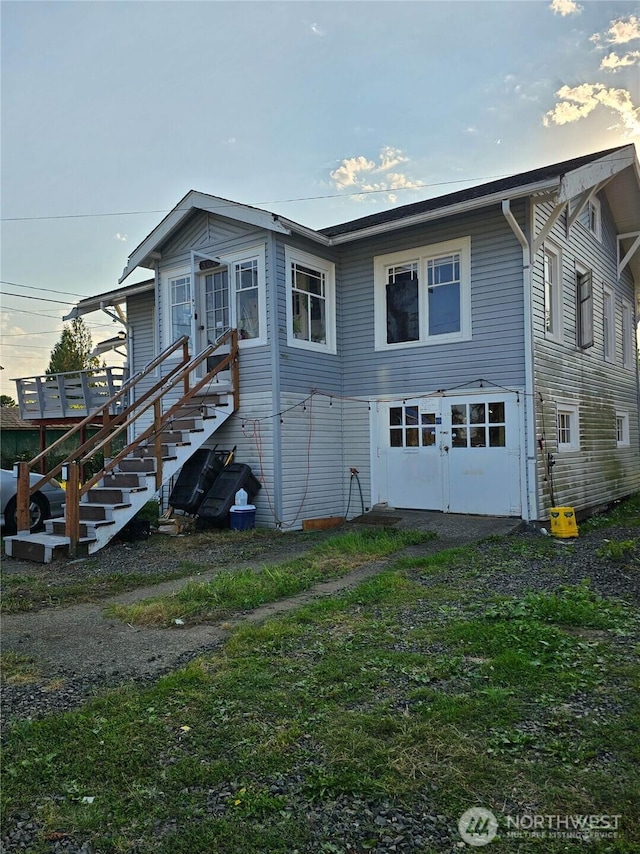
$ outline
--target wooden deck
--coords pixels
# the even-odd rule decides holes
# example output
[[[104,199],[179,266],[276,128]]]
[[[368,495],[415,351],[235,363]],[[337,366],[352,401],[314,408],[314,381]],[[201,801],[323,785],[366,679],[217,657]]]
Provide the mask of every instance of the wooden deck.
[[[25,378],[15,380],[17,388],[17,400],[21,418],[26,421],[35,421],[70,418],[80,419],[97,410],[118,393],[127,379],[127,370],[123,367],[105,367],[98,369]],[[117,405],[119,410],[123,404],[120,400]]]

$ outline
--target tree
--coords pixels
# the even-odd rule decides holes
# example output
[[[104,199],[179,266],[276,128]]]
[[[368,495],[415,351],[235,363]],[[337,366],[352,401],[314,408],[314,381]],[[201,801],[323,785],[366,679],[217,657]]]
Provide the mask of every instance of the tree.
[[[13,407],[17,405],[15,400],[10,396],[3,393],[0,397],[0,406]]]
[[[51,352],[49,365],[46,371],[48,375],[67,372],[92,369],[100,366],[100,358],[90,356],[93,348],[91,335],[82,318],[73,318],[70,325],[65,324],[58,342]]]

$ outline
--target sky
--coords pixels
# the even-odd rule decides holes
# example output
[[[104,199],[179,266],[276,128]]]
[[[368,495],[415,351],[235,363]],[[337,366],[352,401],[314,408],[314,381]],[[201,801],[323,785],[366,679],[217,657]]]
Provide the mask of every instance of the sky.
[[[0,392],[15,397],[14,378],[44,374],[63,319],[78,299],[115,288],[130,253],[190,189],[262,207],[315,229],[629,142],[640,146],[640,3],[582,0],[454,0],[282,2],[267,0],[40,2],[3,0],[0,6],[1,62],[1,229]],[[116,334],[120,328],[99,311],[86,317],[95,344]],[[149,271],[139,269],[126,282],[148,279]]]

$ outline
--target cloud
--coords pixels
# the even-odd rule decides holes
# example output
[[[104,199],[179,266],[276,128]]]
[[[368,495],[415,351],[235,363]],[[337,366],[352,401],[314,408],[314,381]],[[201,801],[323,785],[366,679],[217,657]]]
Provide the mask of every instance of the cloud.
[[[564,17],[573,14],[578,14],[583,11],[583,7],[579,5],[573,0],[552,0],[549,8],[556,14]]]
[[[354,190],[362,193],[381,192],[403,189],[417,189],[424,185],[422,181],[413,179],[403,172],[393,171],[399,164],[406,163],[409,159],[400,149],[389,146],[382,146],[377,162],[362,156],[344,159],[339,167],[330,173],[337,189],[341,190],[345,189]],[[396,193],[389,192],[385,199],[394,203],[397,199]]]
[[[357,186],[359,173],[372,171],[376,168],[376,164],[372,161],[368,160],[363,156],[345,159],[342,162],[341,166],[329,174],[334,181],[338,189],[343,189],[347,187]]]
[[[590,40],[597,45],[604,41],[610,44],[625,44],[630,41],[640,38],[640,19],[633,15],[627,19],[621,18],[611,22],[610,26],[605,35],[597,33],[590,37]]]
[[[640,57],[640,51],[633,51],[621,56],[613,51],[601,61],[600,70],[612,71],[615,72],[625,67],[632,66],[639,63]]]
[[[119,232],[114,236],[117,240],[122,242],[126,242],[128,238],[126,234],[122,234]]]
[[[547,112],[542,121],[547,128],[551,124],[562,125],[574,122],[586,117],[590,114],[599,106],[604,106],[618,115],[618,123],[614,127],[621,130],[626,136],[640,135],[640,108],[634,106],[629,91],[625,89],[608,88],[602,82],[593,84],[583,84],[575,87],[563,86],[555,95],[560,99],[553,109]]]
[[[312,23],[311,28],[311,30],[315,35],[319,37],[323,37],[326,35],[326,31],[321,28],[317,23]]]

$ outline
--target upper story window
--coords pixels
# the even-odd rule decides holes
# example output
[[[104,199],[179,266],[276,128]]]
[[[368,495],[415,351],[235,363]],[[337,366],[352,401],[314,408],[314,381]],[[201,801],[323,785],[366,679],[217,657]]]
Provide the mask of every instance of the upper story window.
[[[544,312],[545,334],[549,337],[559,340],[562,338],[563,321],[562,310],[562,284],[560,255],[558,250],[551,246],[547,245],[544,250]]]
[[[287,273],[287,300],[288,344],[292,346],[335,353],[335,284],[334,265],[330,262],[287,247],[285,254]]]
[[[622,341],[623,363],[624,368],[631,369],[635,367],[635,362],[634,355],[635,349],[634,345],[635,337],[634,333],[635,327],[635,321],[633,307],[631,302],[623,298],[622,305]]]
[[[599,240],[601,240],[601,210],[600,201],[594,196],[587,204],[587,227],[594,235]]]
[[[603,337],[604,357],[606,361],[615,362],[615,297],[613,291],[606,287],[603,290]]]
[[[471,335],[470,299],[470,237],[376,257],[374,263],[376,329],[376,350],[469,339]]]
[[[576,312],[577,318],[576,341],[578,348],[586,349],[594,345],[593,320],[593,304],[592,271],[576,265]]]

